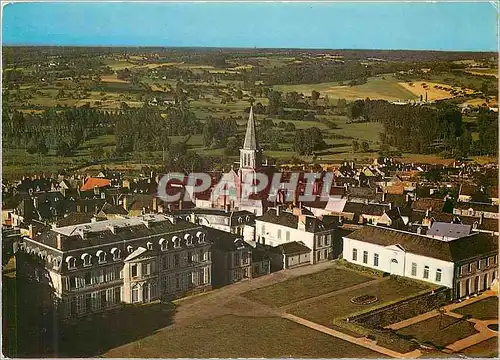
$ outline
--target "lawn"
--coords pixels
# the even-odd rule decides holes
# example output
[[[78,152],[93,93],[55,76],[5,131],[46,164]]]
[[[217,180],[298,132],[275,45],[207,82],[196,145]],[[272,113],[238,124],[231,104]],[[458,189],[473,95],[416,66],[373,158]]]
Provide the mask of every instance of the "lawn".
[[[353,357],[364,358],[368,357],[379,358],[381,354],[308,328],[282,318],[260,318],[229,316],[224,316],[183,327],[173,327],[162,330],[153,335],[107,352],[104,357],[138,357],[147,358],[151,357],[174,358],[277,358],[346,358]]]
[[[469,315],[475,318],[480,320],[493,319],[498,319],[498,299],[495,295],[479,301],[456,309],[452,312],[464,315]]]
[[[371,277],[350,270],[338,268],[332,268],[324,271],[298,277],[280,283],[246,292],[244,296],[263,303],[267,305],[279,307],[305,299],[313,297],[355,285],[372,280]]]
[[[487,340],[481,342],[465,349],[461,353],[468,357],[493,358],[498,358],[498,337],[494,337]]]
[[[441,316],[439,315],[432,318],[425,320],[404,328],[398,330],[397,333],[403,335],[412,336],[422,342],[428,342],[438,346],[444,347],[453,343],[459,340],[477,333],[473,324],[465,320],[445,315]]]
[[[326,326],[330,326],[335,318],[345,318],[354,313],[365,312],[403,299],[415,294],[428,288],[426,284],[406,280],[401,281],[391,278],[385,278],[380,282],[357,289],[336,295],[332,297],[301,305],[295,308],[290,310],[295,315]],[[351,298],[362,295],[374,295],[379,299],[376,303],[369,305],[358,305],[351,302]]]

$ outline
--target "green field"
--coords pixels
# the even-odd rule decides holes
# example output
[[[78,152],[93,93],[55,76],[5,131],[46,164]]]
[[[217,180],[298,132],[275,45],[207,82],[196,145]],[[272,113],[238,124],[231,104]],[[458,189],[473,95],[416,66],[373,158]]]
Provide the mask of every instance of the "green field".
[[[273,285],[248,292],[243,295],[249,298],[261,302],[267,305],[278,307],[323,294],[372,280],[372,278],[350,270],[338,268],[331,269],[316,273],[302,276]]]
[[[493,319],[498,319],[498,297],[492,296],[482,300],[478,301],[460,308],[453,310],[453,312],[464,315],[469,315],[474,318],[482,320]]]
[[[395,302],[429,289],[428,285],[418,282],[406,281],[402,282],[392,278],[385,278],[379,282],[372,284],[324,299],[309,303],[304,304],[292,309],[291,312],[298,316],[326,326],[330,326],[335,318],[341,319],[360,312],[366,312],[372,309],[384,306],[390,303]],[[379,299],[376,303],[369,305],[359,305],[351,302],[351,298],[362,295],[373,295]]]
[[[422,342],[429,342],[437,346],[443,347],[451,344],[459,340],[477,333],[477,332],[474,328],[474,324],[464,320],[445,315],[441,316],[439,315],[432,318],[417,323],[397,331],[400,334],[414,337]]]
[[[323,95],[327,95],[331,99],[343,98],[347,100],[352,100],[369,98],[373,100],[380,99],[391,101],[400,100],[416,100],[417,96],[412,93],[401,86],[397,82],[391,75],[379,76],[368,79],[367,83],[361,85],[349,86],[345,85],[341,86],[338,82],[323,83],[317,84],[283,85],[273,87],[281,92],[287,92],[296,91],[305,95],[310,96],[313,90],[320,92]]]
[[[381,354],[308,328],[285,319],[279,318],[260,318],[225,316],[184,327],[173,327],[162,330],[153,335],[109,351],[103,355],[107,357],[138,357],[147,358],[151,357],[174,358],[290,358],[381,358]]]

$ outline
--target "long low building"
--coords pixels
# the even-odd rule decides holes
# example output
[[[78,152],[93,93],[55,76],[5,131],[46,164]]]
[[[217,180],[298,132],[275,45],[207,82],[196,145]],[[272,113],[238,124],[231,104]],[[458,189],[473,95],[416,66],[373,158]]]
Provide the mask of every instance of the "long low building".
[[[453,298],[458,299],[490,288],[493,282],[498,280],[498,237],[481,233],[474,234],[452,240],[445,241],[408,232],[374,226],[366,226],[343,237],[343,256],[346,261],[386,272],[391,274],[424,281],[448,287],[453,289]]]

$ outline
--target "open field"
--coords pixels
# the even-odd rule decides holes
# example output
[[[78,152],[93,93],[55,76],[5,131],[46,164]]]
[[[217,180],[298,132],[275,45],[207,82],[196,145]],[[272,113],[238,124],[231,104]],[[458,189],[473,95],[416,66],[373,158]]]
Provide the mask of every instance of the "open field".
[[[463,91],[467,94],[472,93],[470,89],[464,89],[456,87],[451,87],[445,84],[432,82],[422,81],[416,81],[411,83],[405,82],[400,82],[399,84],[406,89],[414,94],[418,97],[422,96],[425,101],[426,93],[428,101],[440,100],[445,99],[452,98],[456,95],[451,94],[451,90]]]
[[[197,323],[186,327],[174,327],[165,329],[155,334],[132,343],[106,352],[104,357],[153,357],[174,358],[182,357],[197,358],[264,358],[286,357],[319,358],[379,357],[383,355],[367,349],[313,330],[282,318],[259,318],[232,316],[225,316]]]
[[[437,346],[443,347],[451,344],[456,341],[477,333],[473,324],[465,320],[445,315],[441,316],[439,315],[426,320],[422,321],[407,327],[398,330],[397,333],[414,337],[422,342],[429,342]]]
[[[386,75],[369,78],[366,84],[352,86],[340,85],[339,82],[334,82],[314,84],[282,85],[274,86],[276,90],[284,92],[296,91],[310,97],[312,90],[319,91],[322,95],[328,95],[329,99],[343,98],[347,100],[352,100],[369,98],[373,100],[380,99],[391,101],[398,100],[408,100],[417,99],[417,96],[400,85],[391,75]]]
[[[290,310],[290,312],[298,316],[326,326],[331,326],[334,319],[347,317],[355,313],[368,311],[372,309],[384,306],[390,303],[398,301],[431,288],[426,284],[410,281],[401,281],[391,278],[384,278],[379,282],[357,289],[338,294],[332,297],[304,304]],[[351,302],[351,298],[363,295],[371,295],[375,296],[379,299],[376,303],[369,305],[359,305]]]
[[[474,318],[481,320],[494,319],[498,319],[498,297],[492,296],[482,300],[478,301],[466,306],[455,309],[453,312],[464,315],[469,315]]]
[[[498,78],[498,69],[492,68],[470,68],[465,70],[466,72],[477,75],[482,75],[493,76],[497,78]]]
[[[279,307],[288,304],[351,286],[372,280],[372,278],[350,270],[338,268],[334,268],[325,271],[292,279],[281,283],[258,289],[245,293],[244,296],[263,303],[267,305]]]
[[[106,82],[123,83],[128,83],[127,81],[120,79],[118,79],[116,75],[105,75],[101,76],[101,81]]]

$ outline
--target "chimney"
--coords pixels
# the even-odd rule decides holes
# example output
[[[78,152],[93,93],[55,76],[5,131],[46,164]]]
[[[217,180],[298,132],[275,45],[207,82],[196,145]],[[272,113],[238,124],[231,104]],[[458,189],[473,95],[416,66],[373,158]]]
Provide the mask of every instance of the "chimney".
[[[33,239],[33,225],[30,224],[28,227],[29,231],[28,230],[28,235],[30,239]]]
[[[91,221],[91,223],[96,223],[97,222],[97,218],[94,214],[94,216],[92,216]]]
[[[157,199],[156,195],[155,197],[154,195],[152,202],[152,208],[153,212],[158,212]]]
[[[58,250],[62,250],[62,239],[61,234],[57,234],[56,239],[56,246]]]
[[[479,218],[479,224],[482,224],[483,222],[484,217],[484,213],[481,213],[480,217]]]
[[[306,227],[306,216],[302,215],[299,215],[298,218],[298,230],[301,231],[305,231]]]
[[[182,200],[179,200],[179,207],[178,205],[179,210],[182,210]]]
[[[279,218],[280,214],[280,206],[278,206],[280,205],[276,206],[276,216],[278,216]]]
[[[382,202],[385,202],[386,200],[386,194],[385,190],[382,194]]]

